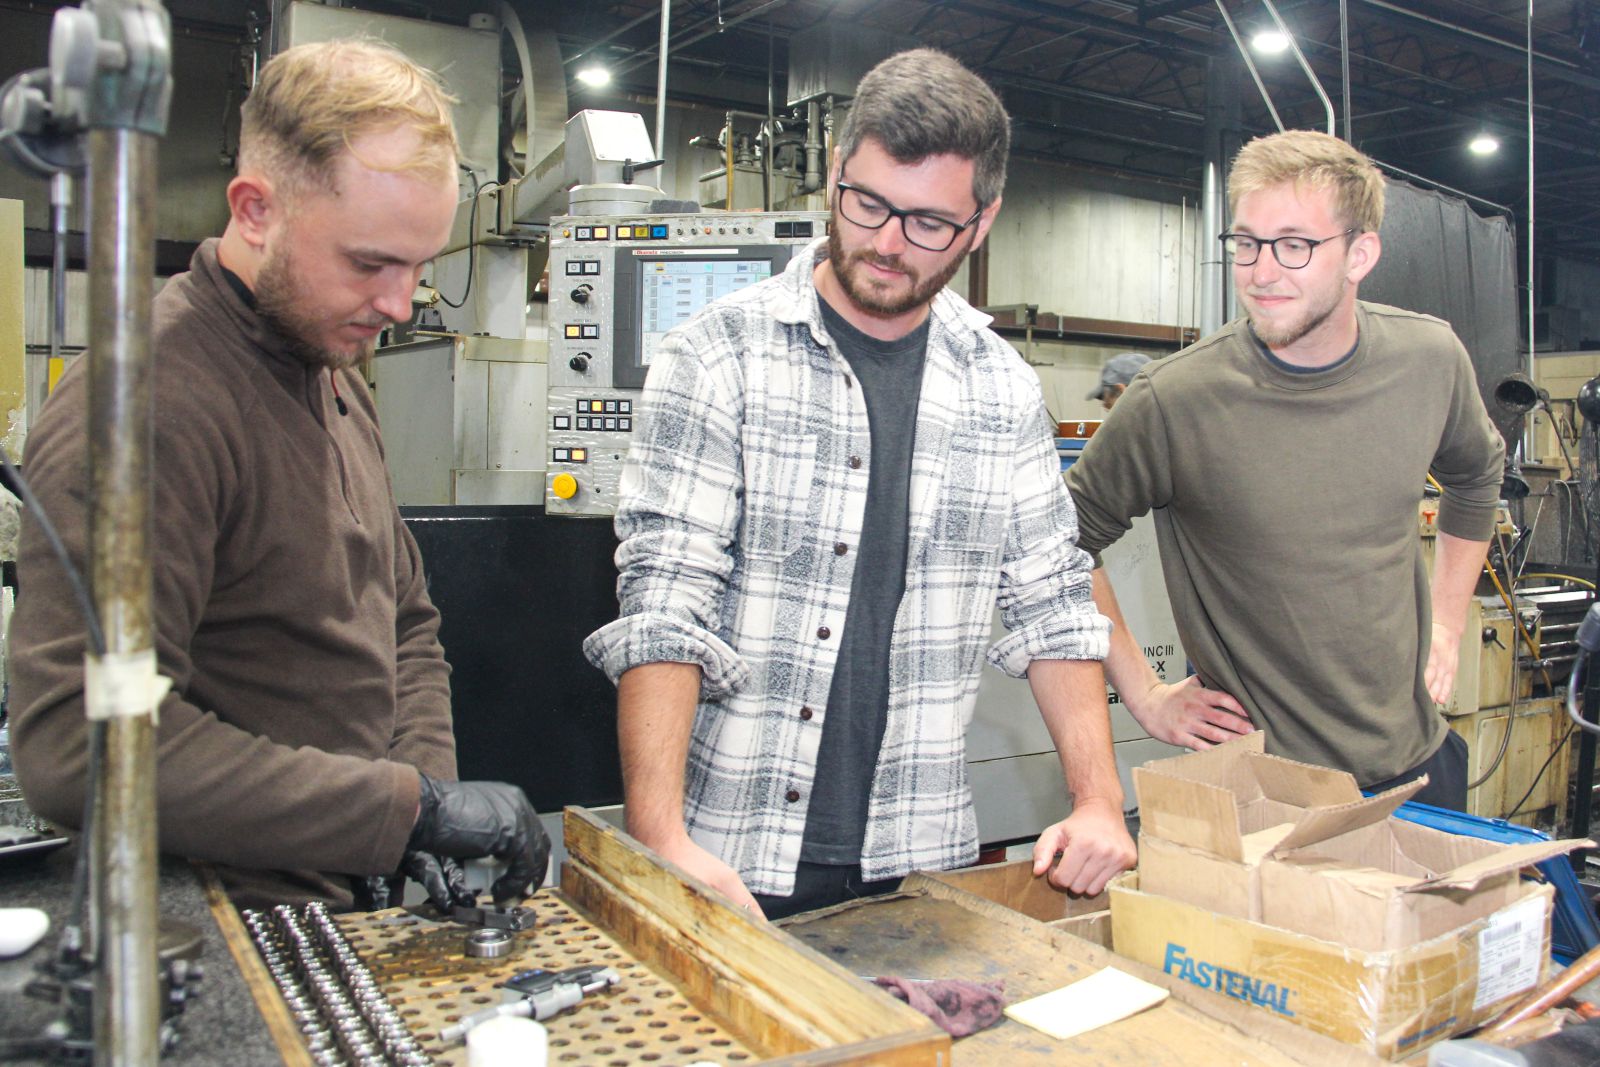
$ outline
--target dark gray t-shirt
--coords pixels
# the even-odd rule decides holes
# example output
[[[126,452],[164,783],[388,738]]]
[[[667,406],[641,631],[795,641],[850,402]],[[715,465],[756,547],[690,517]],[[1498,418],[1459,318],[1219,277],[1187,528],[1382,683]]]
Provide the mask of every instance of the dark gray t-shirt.
[[[824,325],[860,384],[868,413],[871,444],[868,491],[860,546],[846,546],[858,553],[837,663],[833,675],[801,854],[805,862],[848,865],[860,863],[870,792],[886,722],[890,645],[894,621],[905,589],[909,519],[909,489],[915,427],[928,335],[927,321],[903,338],[885,342],[859,332],[824,301],[820,301]]]

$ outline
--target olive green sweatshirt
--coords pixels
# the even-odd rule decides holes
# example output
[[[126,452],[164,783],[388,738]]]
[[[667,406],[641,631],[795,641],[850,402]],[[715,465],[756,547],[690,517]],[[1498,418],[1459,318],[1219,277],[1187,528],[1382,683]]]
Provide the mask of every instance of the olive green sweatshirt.
[[[437,778],[455,778],[448,675],[417,549],[394,505],[370,392],[352,370],[337,372],[345,413],[341,414],[327,373],[301,362],[227,281],[210,240],[160,293],[154,306],[153,609],[159,670],[175,682],[159,713],[158,819],[161,850],[216,862],[235,901],[248,906],[316,899],[349,906],[349,876],[392,872],[397,866],[417,813],[417,769]],[[85,793],[84,627],[60,568],[34,522],[26,521],[19,550],[19,595],[10,637],[14,764],[28,804],[59,825],[77,826]],[[86,559],[86,359],[70,367],[30,434],[24,471],[80,568]]]
[[[1418,504],[1430,469],[1443,487],[1438,529],[1473,541],[1490,537],[1502,473],[1503,443],[1486,414],[1468,355],[1447,324],[1434,318],[1375,304],[1357,303],[1359,342],[1352,355],[1330,368],[1301,374],[1270,358],[1242,320],[1139,373],[1067,476],[1081,524],[1080,546],[1096,555],[1124,534],[1132,518],[1153,510],[1165,580],[1184,650],[1207,686],[1233,694],[1265,733],[1269,753],[1349,771],[1363,784],[1385,780],[1421,762],[1441,743],[1446,728],[1423,684],[1432,612],[1418,532]]]

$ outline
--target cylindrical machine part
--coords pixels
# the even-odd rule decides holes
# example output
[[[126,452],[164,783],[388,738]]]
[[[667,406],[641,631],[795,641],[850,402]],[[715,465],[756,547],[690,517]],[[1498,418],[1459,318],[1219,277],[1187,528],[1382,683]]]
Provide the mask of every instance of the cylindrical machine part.
[[[61,357],[66,331],[66,287],[68,215],[71,201],[71,175],[59,172],[51,178],[52,257],[50,279],[49,362],[42,368],[30,367],[27,384],[30,416],[38,412],[47,398],[49,386],[49,368]]]
[[[726,185],[724,203],[725,210],[734,211],[735,155],[733,117],[733,113],[729,112],[726,116],[723,134]]]
[[[813,100],[806,104],[806,126],[804,146],[804,176],[800,193],[809,194],[817,191],[823,187],[822,160],[821,114],[819,102]]]
[[[157,137],[112,127],[92,130],[88,137],[91,198],[89,401],[91,576],[97,611],[110,655],[152,650],[151,465],[150,339],[156,209]],[[94,784],[94,939],[96,959],[95,1063],[142,1065],[158,1061],[161,1006],[157,953],[158,923],[154,722],[151,713],[120,715],[107,722],[104,772]]]

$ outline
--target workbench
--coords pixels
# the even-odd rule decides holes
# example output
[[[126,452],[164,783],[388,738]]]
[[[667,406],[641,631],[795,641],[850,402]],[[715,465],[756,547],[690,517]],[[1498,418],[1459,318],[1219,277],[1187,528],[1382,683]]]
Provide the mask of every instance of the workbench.
[[[261,1015],[218,922],[218,916],[238,921],[215,880],[185,860],[165,856],[160,863],[159,899],[162,916],[185,924],[201,935],[204,978],[198,983],[198,997],[189,1001],[179,1020],[180,1042],[161,1062],[175,1067],[207,1067],[225,1062],[233,1067],[266,1067],[284,1062],[278,1045]],[[24,995],[23,987],[36,976],[35,964],[54,953],[71,901],[71,881],[77,845],[71,844],[46,855],[9,860],[0,870],[0,906],[40,908],[50,916],[52,927],[40,944],[19,959],[0,961],[0,1038],[13,1039],[35,1036],[58,1015],[55,1005]],[[58,1063],[63,1061],[33,1058],[6,1061],[29,1064]]]

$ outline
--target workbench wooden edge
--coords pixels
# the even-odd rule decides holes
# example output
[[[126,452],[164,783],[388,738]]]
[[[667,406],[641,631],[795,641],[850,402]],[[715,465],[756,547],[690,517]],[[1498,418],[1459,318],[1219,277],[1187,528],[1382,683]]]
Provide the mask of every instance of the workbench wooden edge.
[[[1306,1064],[1321,1067],[1378,1067],[1389,1062],[1352,1046],[1278,1018],[1269,1013],[1192,984],[1025,915],[1017,911],[924,874],[914,873],[902,881],[901,890],[949,900],[998,922],[1040,938],[1045,938],[1060,951],[1097,968],[1110,965],[1169,991],[1171,998],[1233,1029],[1245,1037],[1259,1041]]]
[[[948,1064],[951,1038],[923,1015],[836,964],[764,920],[734,907],[708,886],[665,861],[630,836],[582,808],[568,807],[563,816],[568,860],[562,871],[562,894],[642,958],[671,976],[697,1004],[717,1015],[761,1055],[786,1057],[778,1062],[797,1065],[817,1063]]]
[[[314,1067],[314,1062],[305,1044],[301,1033],[235,907],[228,897],[214,868],[208,864],[193,861],[193,866],[199,875],[207,904],[223,939],[249,990],[286,1067]]]

